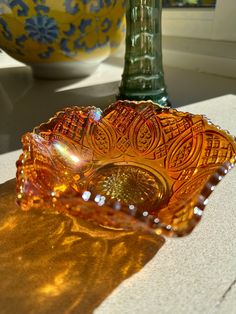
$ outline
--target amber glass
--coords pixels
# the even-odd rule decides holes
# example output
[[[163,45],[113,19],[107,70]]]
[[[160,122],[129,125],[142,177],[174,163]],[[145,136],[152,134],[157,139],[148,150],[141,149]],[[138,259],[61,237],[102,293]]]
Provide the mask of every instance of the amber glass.
[[[211,123],[201,115],[194,115],[158,106],[151,102],[120,101],[112,105],[102,113],[99,109],[92,107],[85,108],[73,107],[59,112],[48,122],[34,129],[33,133],[28,133],[22,137],[23,152],[17,163],[17,198],[22,209],[39,208],[54,208],[107,227],[127,229],[145,228],[160,233],[179,236],[189,233],[200,219],[208,198],[214,187],[235,164],[236,146],[234,138]]]
[[[161,13],[162,9],[161,0],[126,0],[126,22],[127,26],[126,35],[126,41],[125,64],[120,87],[119,99],[139,100],[151,100],[162,105],[169,105],[167,93],[164,80],[164,75],[162,61],[161,26]]]

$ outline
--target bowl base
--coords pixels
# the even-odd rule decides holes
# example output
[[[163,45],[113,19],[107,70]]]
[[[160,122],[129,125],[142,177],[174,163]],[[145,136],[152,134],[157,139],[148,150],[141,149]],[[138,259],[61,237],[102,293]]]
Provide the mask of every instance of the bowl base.
[[[81,62],[77,61],[79,62],[65,62],[43,63],[34,63],[28,64],[32,69],[34,77],[38,78],[49,79],[71,79],[81,77],[85,77],[91,75],[97,68],[101,62],[102,61],[85,61]]]

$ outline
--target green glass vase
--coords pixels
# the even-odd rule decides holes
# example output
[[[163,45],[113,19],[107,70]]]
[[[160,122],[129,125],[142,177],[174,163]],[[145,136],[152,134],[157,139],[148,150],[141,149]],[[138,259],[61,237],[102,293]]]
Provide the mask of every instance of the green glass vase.
[[[169,102],[164,79],[162,59],[161,17],[162,9],[162,0],[126,0],[126,22],[127,26],[126,35],[126,40],[125,63],[121,84],[119,88],[119,92],[118,99],[139,100],[151,100],[165,106],[170,106]]]

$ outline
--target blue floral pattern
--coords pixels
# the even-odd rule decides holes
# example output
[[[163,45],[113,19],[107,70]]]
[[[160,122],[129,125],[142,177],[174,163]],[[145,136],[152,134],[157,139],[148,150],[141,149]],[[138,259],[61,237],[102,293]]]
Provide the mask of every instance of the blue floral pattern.
[[[53,2],[46,0],[0,0],[0,47],[7,51],[10,55],[23,62],[39,62],[43,60],[51,61],[56,61],[81,60],[97,58],[97,53],[106,56],[110,53],[111,49],[118,47],[124,35],[124,26],[125,0],[58,0]]]
[[[12,35],[9,29],[8,25],[4,19],[0,17],[0,30],[5,38],[8,40],[12,40]]]
[[[34,40],[39,42],[40,43],[46,44],[53,43],[58,36],[59,34],[59,30],[57,24],[54,19],[49,17],[46,15],[38,15],[31,18],[26,19],[25,28],[25,29],[28,33],[29,36]]]

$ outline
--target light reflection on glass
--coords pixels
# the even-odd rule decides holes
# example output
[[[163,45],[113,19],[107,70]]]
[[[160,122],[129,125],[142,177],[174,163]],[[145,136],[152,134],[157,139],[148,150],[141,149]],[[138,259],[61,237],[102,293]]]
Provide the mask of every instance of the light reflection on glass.
[[[54,142],[54,146],[59,153],[67,160],[69,159],[70,160],[74,163],[77,164],[80,162],[80,159],[75,155],[69,151],[68,147],[67,147],[64,145],[56,142],[55,144]]]
[[[97,122],[101,119],[102,113],[102,111],[98,108],[92,110],[91,111],[90,115],[92,119],[96,122]]]
[[[90,199],[91,193],[90,191],[85,191],[84,193],[83,191],[82,197],[84,201],[88,201]]]

